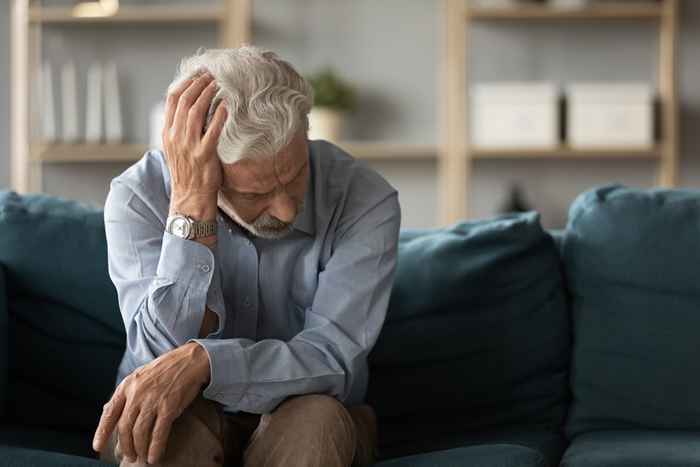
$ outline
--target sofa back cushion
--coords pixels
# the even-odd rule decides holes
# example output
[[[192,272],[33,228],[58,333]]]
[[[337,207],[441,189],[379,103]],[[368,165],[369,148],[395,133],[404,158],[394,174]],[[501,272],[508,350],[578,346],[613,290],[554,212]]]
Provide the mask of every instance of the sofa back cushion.
[[[6,421],[46,426],[71,427],[93,429],[98,421],[102,406],[113,388],[117,367],[124,349],[125,337],[115,291],[107,272],[107,254],[102,210],[84,204],[44,195],[19,195],[10,191],[0,192],[0,261],[6,273],[7,289],[9,377],[5,416]]]
[[[8,290],[5,271],[4,267],[0,263],[0,418],[3,416],[6,402],[8,378],[8,354],[9,350],[8,341],[9,337],[7,299]]]
[[[636,190],[615,185],[599,188],[579,196],[571,207],[563,247],[563,253],[568,281],[572,294],[574,340],[571,382],[574,399],[567,423],[567,434],[572,436],[591,431],[626,429],[700,429],[700,279],[700,191],[678,190]]]
[[[559,257],[553,239],[542,229],[535,213],[504,216],[491,220],[460,223],[450,228],[422,231],[403,231],[400,238],[398,265],[386,321],[370,357],[371,369],[367,399],[388,426],[402,419],[416,427],[422,421],[433,426],[438,418],[445,421],[438,425],[461,431],[527,424],[561,428],[568,400],[567,373],[570,351],[569,321]]]

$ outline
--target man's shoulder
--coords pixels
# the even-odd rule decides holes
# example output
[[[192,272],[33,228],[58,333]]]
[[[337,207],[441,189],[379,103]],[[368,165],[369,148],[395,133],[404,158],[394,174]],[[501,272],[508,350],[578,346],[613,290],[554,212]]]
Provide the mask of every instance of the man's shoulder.
[[[123,172],[111,180],[110,189],[105,206],[106,211],[115,202],[122,203],[127,201],[126,197],[130,200],[137,199],[139,205],[147,207],[156,213],[167,213],[170,195],[169,173],[163,152],[159,149],[149,149],[142,157]],[[132,200],[130,204],[136,204]]]
[[[322,181],[321,187],[327,191],[326,196],[331,199],[339,197],[348,201],[372,203],[374,201],[380,201],[398,192],[385,178],[364,161],[357,159],[337,145],[324,140],[315,140],[310,142],[310,146],[315,165],[319,169]]]
[[[390,216],[400,216],[398,204],[398,194],[396,189],[380,174],[364,161],[355,158],[341,148],[329,142],[322,140],[310,141],[310,149],[313,165],[319,176],[315,186],[322,193],[316,193],[316,198],[323,206],[322,211],[330,218],[335,218],[337,228],[353,224],[368,213],[379,206],[383,210],[391,210]]]
[[[138,192],[146,189],[149,193],[158,191],[165,193],[169,176],[163,152],[159,149],[148,149],[141,158],[116,177],[112,179],[112,184],[121,184],[126,186],[132,190]]]

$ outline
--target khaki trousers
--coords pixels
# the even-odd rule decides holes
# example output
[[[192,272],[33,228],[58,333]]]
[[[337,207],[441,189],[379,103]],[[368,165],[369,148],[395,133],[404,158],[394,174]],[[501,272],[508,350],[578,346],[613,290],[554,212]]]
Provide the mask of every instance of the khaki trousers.
[[[370,466],[376,461],[377,441],[377,426],[374,411],[368,404],[346,407],[335,398],[320,393],[288,397],[273,411],[262,415],[243,412],[228,414],[223,411],[220,404],[205,399],[200,395],[173,424],[165,454],[158,464],[147,464],[145,459],[131,463],[122,456],[115,429],[107,446],[100,455],[101,460],[117,464],[121,467],[134,467],[151,465],[173,467],[356,467]]]

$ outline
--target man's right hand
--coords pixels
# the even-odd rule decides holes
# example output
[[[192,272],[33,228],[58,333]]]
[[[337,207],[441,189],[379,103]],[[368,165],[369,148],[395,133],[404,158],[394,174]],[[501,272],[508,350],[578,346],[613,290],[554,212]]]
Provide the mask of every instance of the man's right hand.
[[[162,142],[171,177],[171,195],[170,214],[176,212],[188,215],[199,221],[214,220],[216,216],[218,192],[222,183],[222,168],[217,152],[218,141],[227,116],[227,110],[224,104],[219,105],[206,132],[203,132],[204,122],[213,98],[219,88],[210,72],[205,72],[183,82],[167,96],[165,111],[165,122],[162,134]]]

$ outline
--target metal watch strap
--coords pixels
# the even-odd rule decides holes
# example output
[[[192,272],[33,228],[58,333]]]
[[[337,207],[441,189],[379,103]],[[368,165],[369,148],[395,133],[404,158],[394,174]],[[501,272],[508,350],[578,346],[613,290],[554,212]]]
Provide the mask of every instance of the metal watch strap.
[[[192,223],[193,231],[193,238],[199,238],[209,236],[215,234],[217,231],[217,224],[215,221],[209,222],[199,221],[195,221]]]

